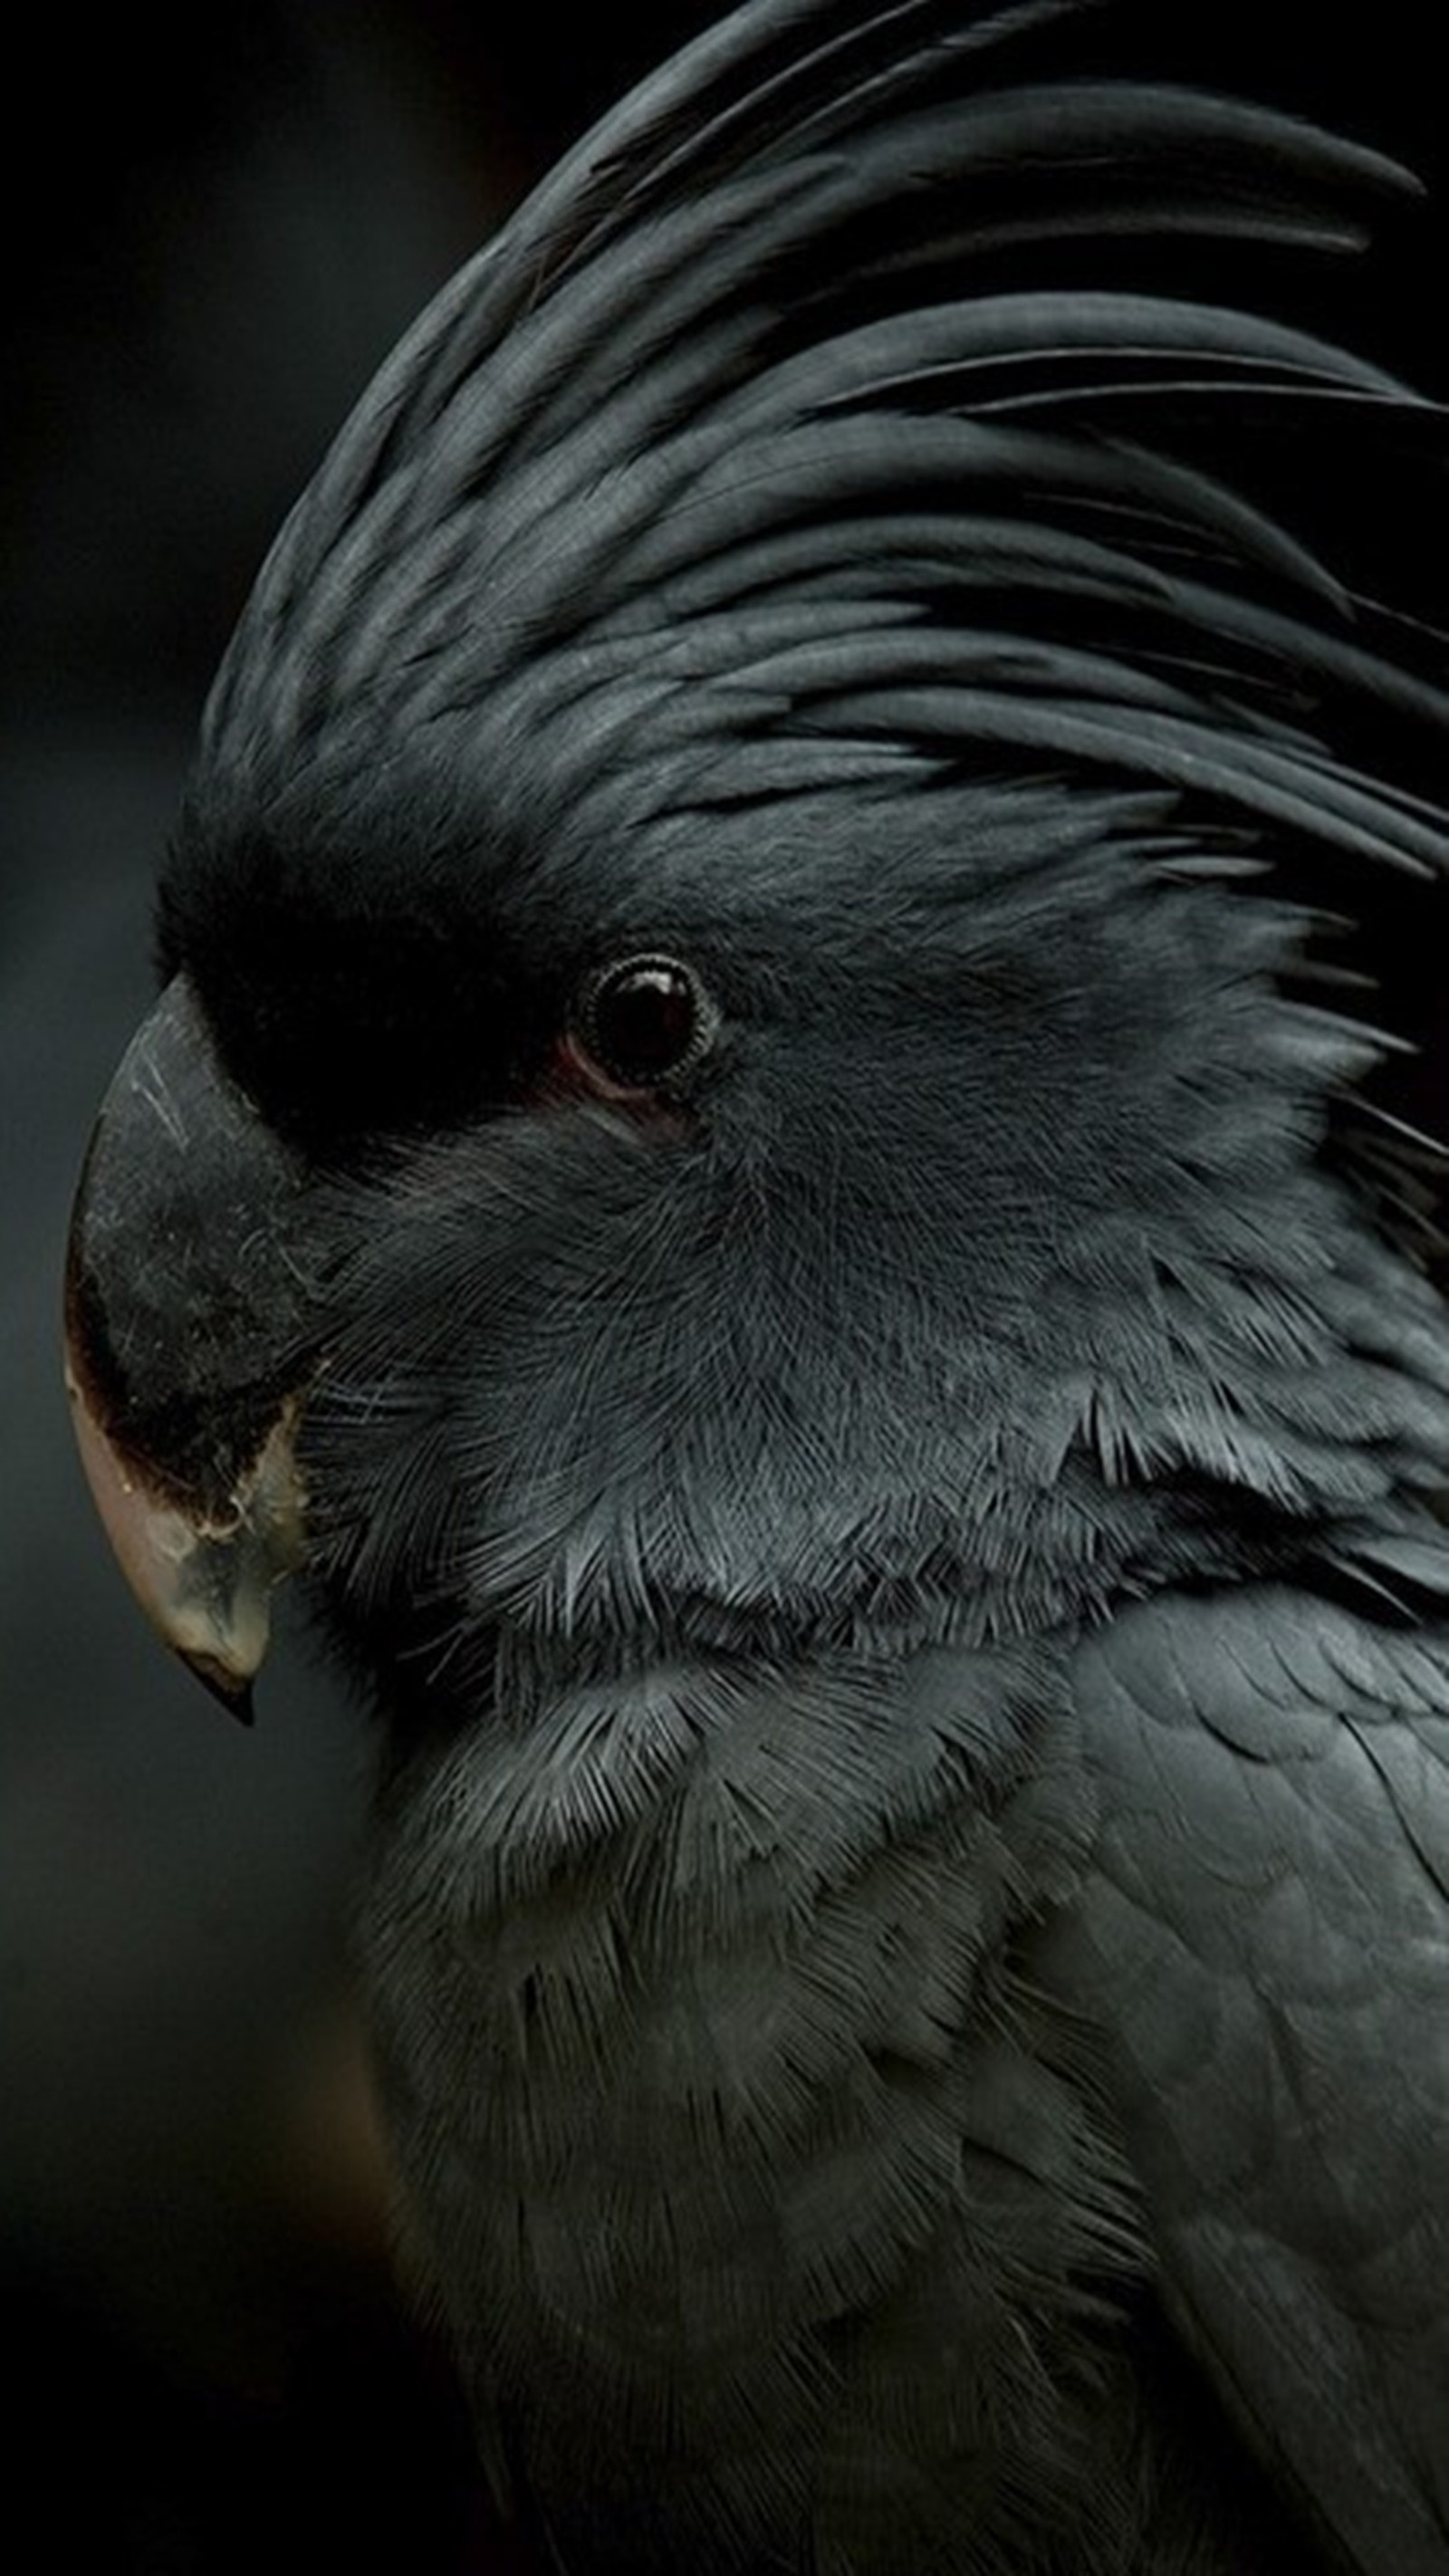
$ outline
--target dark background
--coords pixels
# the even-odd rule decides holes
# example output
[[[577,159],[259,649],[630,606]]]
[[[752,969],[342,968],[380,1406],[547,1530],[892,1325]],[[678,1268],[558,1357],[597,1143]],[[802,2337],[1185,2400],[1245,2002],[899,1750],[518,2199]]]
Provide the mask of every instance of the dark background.
[[[26,73],[8,73],[0,571],[0,2187],[5,2455],[0,2550],[17,2564],[99,2566],[144,2576],[273,2567],[501,2565],[484,2532],[467,2541],[466,2460],[439,2373],[398,2316],[383,2251],[385,2182],[370,2127],[340,1934],[367,1752],[364,1729],[285,1635],[251,1736],[228,1724],[153,1644],[108,1562],[71,1453],[57,1351],[59,1276],[69,1196],[100,1093],[151,991],[148,901],[208,679],[270,536],[370,372],[424,300],[622,81],[711,7],[614,8],[584,26],[572,9],[275,4],[53,13],[26,23]]]
[[[230,1727],[152,1645],[106,1557],[71,1455],[55,1344],[68,1195],[103,1086],[150,994],[148,898],[206,683],[266,542],[357,390],[421,301],[626,77],[714,10],[708,0],[603,11],[277,0],[270,6],[66,13],[26,26],[26,69],[10,64],[0,543],[0,2079],[0,2262],[9,2457],[2,2549],[38,2515],[48,2564],[92,2563],[139,2576],[293,2567],[502,2568],[505,2559],[467,2499],[466,2457],[440,2368],[398,2310],[383,2255],[385,2184],[349,2001],[340,1929],[366,1756],[364,1730],[285,1634],[252,1737]],[[1297,61],[1302,15],[1243,11],[1239,47],[1274,92],[1406,151],[1433,177],[1440,82],[1404,7]],[[1444,390],[1446,273],[1431,230],[1378,296],[1371,320],[1388,353]],[[1444,1019],[1438,954],[1426,950],[1419,975],[1426,1026]],[[1411,1086],[1431,1115],[1445,1082],[1434,1057]]]

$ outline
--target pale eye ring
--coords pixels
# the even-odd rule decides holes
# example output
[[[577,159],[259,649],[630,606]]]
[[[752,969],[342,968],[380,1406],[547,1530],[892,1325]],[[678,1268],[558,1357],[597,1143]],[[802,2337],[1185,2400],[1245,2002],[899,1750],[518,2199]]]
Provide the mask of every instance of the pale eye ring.
[[[696,1067],[712,1046],[719,1028],[719,1013],[693,967],[666,953],[647,951],[612,961],[589,974],[580,986],[570,1018],[573,1044],[611,1085],[635,1091],[676,1084]]]

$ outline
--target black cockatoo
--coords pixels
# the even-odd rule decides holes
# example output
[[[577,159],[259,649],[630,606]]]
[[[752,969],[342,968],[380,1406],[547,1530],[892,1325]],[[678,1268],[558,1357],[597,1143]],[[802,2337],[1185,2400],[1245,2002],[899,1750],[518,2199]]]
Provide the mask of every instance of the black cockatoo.
[[[159,903],[164,990],[103,1111],[75,1219],[68,1316],[80,1436],[120,1551],[171,1640],[227,1695],[260,1661],[270,1583],[292,1563],[381,1725],[361,1946],[414,2266],[447,2322],[490,2466],[567,2576],[1222,2576],[1299,2567],[1429,2576],[1449,2570],[1449,1541],[1449,1319],[1432,1280],[1433,1153],[1373,1100],[1397,1001],[1356,995],[1354,912],[1434,902],[1449,855],[1449,670],[1414,533],[1444,508],[1445,422],[1346,321],[1357,248],[1412,221],[1410,184],[1388,158],[1207,79],[1216,11],[931,0],[752,0],[606,121],[436,302],[364,399],[273,549],[216,684]]]

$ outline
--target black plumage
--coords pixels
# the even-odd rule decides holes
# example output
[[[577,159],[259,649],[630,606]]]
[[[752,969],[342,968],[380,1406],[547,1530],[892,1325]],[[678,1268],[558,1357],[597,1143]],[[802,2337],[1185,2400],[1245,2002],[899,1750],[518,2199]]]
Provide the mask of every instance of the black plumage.
[[[492,2470],[569,2570],[1136,2571],[1449,2570],[1448,1551],[1432,1503],[1449,1478],[1449,1325],[1431,1274],[1441,1159],[1375,1099],[1400,1001],[1357,991],[1352,915],[1414,900],[1443,919],[1449,703],[1416,508],[1442,507],[1445,430],[1436,404],[1334,334],[1335,279],[1414,194],[1391,159],[1178,73],[1140,12],[1054,0],[756,0],[628,101],[436,302],[367,396],[276,544],[218,680],[160,905],[167,997],[103,1127],[77,1224],[72,1300],[84,1410],[182,1519],[270,1528],[272,1479],[238,1476],[287,1385],[320,1615],[384,1720],[363,1946],[415,2265],[450,2325]],[[229,1180],[204,1249],[163,1211],[216,1130]],[[173,1354],[148,1400],[169,1311],[199,1343],[194,1402]],[[129,1261],[112,1218],[141,1165],[148,1247]],[[222,1379],[235,1406],[199,1468]]]

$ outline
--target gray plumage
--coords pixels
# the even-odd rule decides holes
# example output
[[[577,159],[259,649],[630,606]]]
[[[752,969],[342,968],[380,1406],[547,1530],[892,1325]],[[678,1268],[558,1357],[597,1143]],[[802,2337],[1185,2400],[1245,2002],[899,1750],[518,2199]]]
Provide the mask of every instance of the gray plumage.
[[[295,1230],[314,1382],[302,1428],[321,1614],[386,1723],[362,1942],[414,2265],[450,2326],[491,2468],[571,2576],[787,2569],[823,2576],[1205,2576],[1294,2567],[1430,2576],[1449,2570],[1449,1552],[1429,1505],[1449,1479],[1449,1328],[1427,1271],[1439,1164],[1371,1103],[1397,1004],[1334,983],[1338,917],[1446,866],[1449,696],[1386,506],[1412,481],[1442,495],[1444,425],[1431,402],[1332,336],[1333,273],[1413,191],[1377,152],[1175,77],[1149,34],[1119,61],[1116,7],[756,0],[620,108],[441,297],[376,383],[277,542],[218,681],[161,906],[164,965],[191,978],[224,1064],[306,1174]],[[601,965],[660,952],[698,975],[719,1030],[675,1082],[580,1089],[558,1049]],[[1382,602],[1362,594],[1380,494]]]

